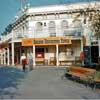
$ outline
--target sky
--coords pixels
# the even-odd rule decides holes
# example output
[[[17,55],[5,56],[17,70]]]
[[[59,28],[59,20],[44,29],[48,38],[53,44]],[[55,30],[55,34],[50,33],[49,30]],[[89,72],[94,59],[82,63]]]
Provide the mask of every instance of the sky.
[[[15,17],[17,13],[21,6],[20,0],[0,0],[0,34],[4,31],[8,24],[9,25],[11,23],[14,18],[14,15]],[[21,0],[24,1],[24,4],[29,3],[30,3],[31,6],[38,6],[49,5],[60,4],[65,4],[66,3],[77,2],[75,1],[79,2],[92,1],[96,1],[94,0]],[[99,1],[100,1],[100,0],[97,0]]]

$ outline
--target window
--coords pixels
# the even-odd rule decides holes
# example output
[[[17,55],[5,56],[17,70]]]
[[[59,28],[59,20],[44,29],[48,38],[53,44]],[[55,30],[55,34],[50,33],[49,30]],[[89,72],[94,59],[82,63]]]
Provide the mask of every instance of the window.
[[[36,48],[36,53],[43,53],[44,52],[44,48]]]
[[[67,29],[68,27],[68,22],[65,20],[64,19],[61,23],[61,28],[63,29]]]
[[[37,22],[36,25],[36,32],[42,32],[43,30],[43,26],[42,22]]]
[[[51,37],[55,37],[56,35],[56,26],[54,21],[50,21],[49,24],[49,32]]]
[[[81,28],[82,26],[81,20],[76,20],[73,24],[75,28]]]

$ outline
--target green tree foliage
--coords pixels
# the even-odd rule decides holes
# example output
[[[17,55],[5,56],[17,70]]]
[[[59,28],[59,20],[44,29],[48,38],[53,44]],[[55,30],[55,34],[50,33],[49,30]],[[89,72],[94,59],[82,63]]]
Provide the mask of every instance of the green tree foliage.
[[[99,37],[100,37],[100,10],[95,10],[94,12],[90,13],[89,20],[89,25],[91,30],[94,34],[94,36]]]

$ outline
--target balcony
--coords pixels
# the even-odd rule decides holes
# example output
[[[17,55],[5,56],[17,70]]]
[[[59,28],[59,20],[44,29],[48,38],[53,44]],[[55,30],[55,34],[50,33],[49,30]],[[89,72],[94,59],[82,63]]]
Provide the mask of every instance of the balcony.
[[[65,30],[63,30],[63,36],[69,36],[78,37],[82,36],[83,30],[82,28],[69,28]]]
[[[3,42],[8,40],[12,38],[12,33],[9,33],[9,34],[1,36],[1,41]]]
[[[27,32],[23,33],[19,33],[15,34],[13,38],[16,39],[29,38],[35,38],[33,37],[37,38],[50,37],[57,37],[70,36],[77,37],[81,37],[83,33],[83,29],[81,28],[73,28],[63,29],[59,28],[61,29],[50,30],[46,29],[39,31],[41,30],[36,31],[38,30],[33,30],[34,32],[29,33]]]
[[[14,41],[15,40],[19,40],[23,38],[35,38],[33,37],[37,38],[50,37],[57,37],[70,36],[77,37],[81,37],[83,33],[83,29],[81,28],[75,28],[61,29],[62,28],[58,29],[58,28],[54,30],[51,30],[46,29],[39,31],[33,30],[33,32],[29,33],[28,32],[20,33],[14,33],[13,36]],[[6,41],[12,38],[12,33],[5,35],[1,37],[1,41]]]
[[[81,28],[73,28],[63,29],[59,28],[58,30],[58,28],[54,30],[50,30],[46,29],[41,31],[35,31],[34,37],[38,38],[41,37],[56,37],[69,36],[77,37],[81,37],[83,33],[83,29]]]
[[[25,34],[19,33],[17,35],[16,33],[13,37],[13,39],[20,39],[25,38],[29,38],[29,37],[28,33],[23,33]]]
[[[50,37],[56,37],[56,33],[50,33]]]

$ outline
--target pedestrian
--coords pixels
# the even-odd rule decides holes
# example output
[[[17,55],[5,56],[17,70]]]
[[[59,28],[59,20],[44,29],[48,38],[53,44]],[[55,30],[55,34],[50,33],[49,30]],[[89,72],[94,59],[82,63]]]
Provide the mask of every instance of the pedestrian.
[[[80,54],[80,59],[82,67],[84,64],[83,60],[84,62],[84,53],[82,51]]]
[[[27,58],[28,60],[29,70],[33,70],[33,56],[31,52],[29,52]]]
[[[22,55],[20,59],[20,61],[22,65],[23,71],[25,72],[27,61],[25,54],[26,53],[22,53]]]

